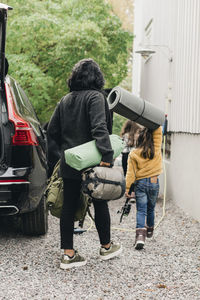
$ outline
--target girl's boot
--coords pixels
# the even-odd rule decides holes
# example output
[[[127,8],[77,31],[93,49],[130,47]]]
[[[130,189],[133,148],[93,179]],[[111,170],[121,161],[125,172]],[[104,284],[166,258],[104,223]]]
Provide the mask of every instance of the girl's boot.
[[[146,235],[147,233],[147,229],[145,228],[136,228],[136,234],[135,245],[135,249],[139,250],[142,249],[143,249],[145,242]]]
[[[150,227],[146,226],[147,230],[147,238],[152,238],[154,229],[154,227]]]

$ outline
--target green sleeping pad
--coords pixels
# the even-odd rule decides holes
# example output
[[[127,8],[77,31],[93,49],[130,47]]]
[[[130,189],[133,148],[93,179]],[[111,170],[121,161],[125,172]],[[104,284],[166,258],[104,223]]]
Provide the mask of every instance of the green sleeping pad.
[[[78,146],[65,150],[65,162],[70,166],[75,169],[80,171],[80,170],[98,165],[101,161],[101,154],[97,148],[96,145],[95,140],[88,142]],[[124,148],[124,144],[121,138],[117,135],[112,134],[110,137],[111,145],[114,152],[114,156],[112,157],[116,158],[121,153]]]

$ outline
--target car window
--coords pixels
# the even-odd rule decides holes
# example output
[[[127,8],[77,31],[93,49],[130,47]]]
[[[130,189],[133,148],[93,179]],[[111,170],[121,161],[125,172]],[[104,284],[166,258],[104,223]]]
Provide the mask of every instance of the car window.
[[[17,84],[14,80],[10,82],[13,96],[14,99],[17,112],[21,117],[30,123],[37,135],[38,136],[42,135],[41,134],[40,125],[39,120],[38,120],[32,105],[22,88],[21,88],[19,84]]]
[[[0,53],[2,53],[2,48],[1,50],[2,44],[2,21],[3,15],[1,9],[0,12]],[[1,73],[2,73],[1,66],[2,68],[1,60],[0,62],[0,78],[2,74]]]

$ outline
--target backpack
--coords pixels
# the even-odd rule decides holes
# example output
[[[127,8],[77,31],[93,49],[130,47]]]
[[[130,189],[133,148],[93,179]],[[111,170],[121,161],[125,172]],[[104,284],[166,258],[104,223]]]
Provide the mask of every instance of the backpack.
[[[52,175],[49,180],[47,187],[45,191],[46,203],[48,209],[52,215],[58,218],[60,218],[63,204],[63,180],[61,176],[60,175],[60,159],[55,166]],[[87,211],[91,217],[91,215],[89,209],[90,204],[91,206],[91,201],[87,195],[85,195],[81,192],[80,196],[82,200],[81,205],[76,212],[74,221],[79,221],[82,226],[87,213]]]

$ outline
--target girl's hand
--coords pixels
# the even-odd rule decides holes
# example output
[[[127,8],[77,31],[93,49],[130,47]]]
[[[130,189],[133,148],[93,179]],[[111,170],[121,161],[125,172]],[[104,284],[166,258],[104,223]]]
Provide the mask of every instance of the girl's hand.
[[[125,196],[128,198],[135,198],[135,193],[133,192],[132,191],[130,195],[128,192],[125,192]]]
[[[126,199],[127,198],[131,198],[131,196],[132,195],[128,194],[128,192],[125,192]]]

